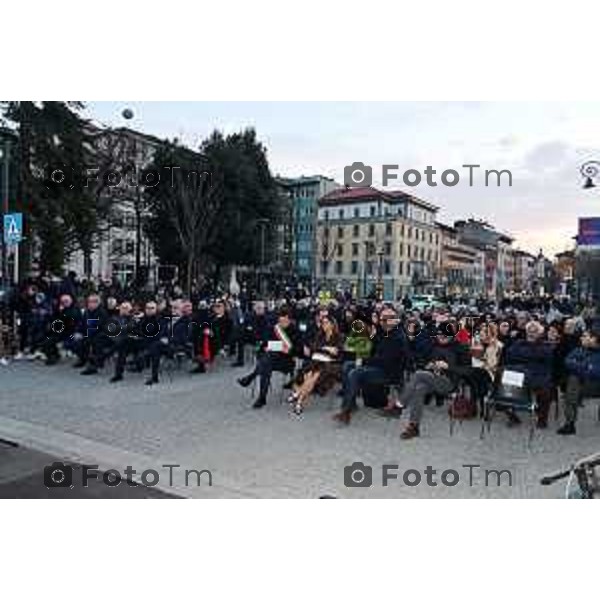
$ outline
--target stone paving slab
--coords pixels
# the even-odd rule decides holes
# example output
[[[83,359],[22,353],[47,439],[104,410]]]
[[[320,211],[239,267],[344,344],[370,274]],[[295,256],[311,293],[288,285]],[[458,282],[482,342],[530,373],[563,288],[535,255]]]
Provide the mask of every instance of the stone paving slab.
[[[301,419],[288,415],[287,407],[279,403],[279,391],[272,391],[267,407],[259,411],[251,410],[250,391],[241,389],[234,381],[245,370],[228,368],[195,377],[181,372],[153,387],[143,386],[144,375],[127,373],[125,381],[110,386],[107,373],[83,378],[66,363],[49,368],[39,363],[14,363],[0,371],[0,437],[23,436],[31,447],[43,449],[49,443],[54,454],[68,456],[79,454],[109,467],[128,459],[144,465],[175,463],[212,472],[214,487],[182,491],[190,497],[237,497],[314,498],[326,493],[345,498],[525,498],[562,497],[561,485],[547,488],[539,485],[540,476],[569,465],[574,459],[600,450],[600,425],[595,421],[596,405],[590,402],[583,410],[577,436],[565,438],[556,435],[554,421],[547,431],[538,433],[531,448],[527,447],[527,427],[508,429],[500,416],[494,424],[490,435],[480,441],[480,422],[463,422],[451,438],[445,408],[427,407],[421,438],[403,443],[399,438],[400,422],[377,417],[371,409],[360,410],[350,427],[337,426],[330,418],[338,404],[338,398],[317,398]],[[412,487],[393,481],[386,487],[381,486],[381,464],[398,464],[400,473],[408,469],[424,470],[429,464],[439,472],[451,468],[460,472],[460,483],[454,487],[421,485]],[[481,471],[470,486],[464,464],[480,464],[482,469],[513,471],[513,485],[485,486]],[[373,466],[373,487],[347,488],[344,484],[344,467],[357,461]]]

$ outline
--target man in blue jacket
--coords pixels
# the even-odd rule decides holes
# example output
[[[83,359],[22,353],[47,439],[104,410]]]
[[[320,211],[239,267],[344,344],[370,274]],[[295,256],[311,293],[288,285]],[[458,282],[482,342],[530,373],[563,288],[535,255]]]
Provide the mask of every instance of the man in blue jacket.
[[[564,408],[565,424],[556,432],[561,435],[574,435],[576,431],[575,424],[577,419],[578,407],[584,396],[595,396],[600,395],[600,329],[595,327],[591,330],[584,332],[581,338],[581,346],[569,353],[566,359],[566,367],[568,375]]]

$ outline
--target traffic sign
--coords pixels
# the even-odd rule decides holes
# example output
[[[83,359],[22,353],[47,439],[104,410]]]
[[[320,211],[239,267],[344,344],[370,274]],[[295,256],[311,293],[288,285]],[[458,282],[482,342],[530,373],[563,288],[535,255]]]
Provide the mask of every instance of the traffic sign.
[[[22,213],[12,213],[4,215],[3,227],[4,233],[4,243],[7,245],[16,245],[22,241],[23,231],[23,217]]]

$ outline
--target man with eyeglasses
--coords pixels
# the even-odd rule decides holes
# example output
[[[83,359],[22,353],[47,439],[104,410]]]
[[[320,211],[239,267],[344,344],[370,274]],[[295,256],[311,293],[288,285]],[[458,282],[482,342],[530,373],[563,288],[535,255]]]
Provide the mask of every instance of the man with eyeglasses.
[[[344,393],[341,410],[334,415],[334,419],[347,425],[350,423],[353,411],[357,408],[356,398],[360,390],[367,386],[375,386],[398,382],[402,380],[406,358],[406,342],[405,337],[400,329],[398,316],[394,308],[388,306],[383,308],[380,314],[380,325],[373,339],[373,345],[374,349],[371,357],[365,360],[364,364],[353,369],[346,373],[343,385]]]

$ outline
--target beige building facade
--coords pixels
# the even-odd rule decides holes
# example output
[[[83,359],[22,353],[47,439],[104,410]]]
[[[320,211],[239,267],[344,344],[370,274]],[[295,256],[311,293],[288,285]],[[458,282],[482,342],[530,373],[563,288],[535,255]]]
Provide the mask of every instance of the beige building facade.
[[[315,281],[320,287],[338,290],[351,290],[358,296],[378,295],[387,300],[395,300],[407,294],[422,293],[433,293],[437,291],[441,264],[441,237],[436,225],[437,207],[412,195],[399,191],[383,191],[369,187],[359,188],[342,188],[332,191],[319,201],[315,247]]]

